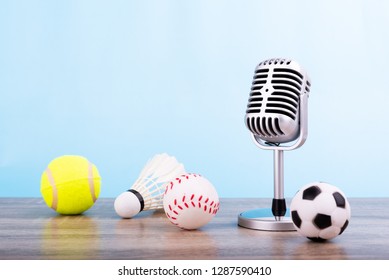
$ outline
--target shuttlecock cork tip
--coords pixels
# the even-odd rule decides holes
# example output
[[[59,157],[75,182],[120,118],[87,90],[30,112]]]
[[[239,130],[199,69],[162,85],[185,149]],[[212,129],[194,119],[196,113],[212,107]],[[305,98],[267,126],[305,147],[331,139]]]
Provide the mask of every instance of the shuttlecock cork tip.
[[[144,206],[142,197],[138,192],[133,190],[129,190],[120,194],[115,200],[114,205],[115,210],[118,215],[123,218],[131,218],[143,210],[143,206]]]

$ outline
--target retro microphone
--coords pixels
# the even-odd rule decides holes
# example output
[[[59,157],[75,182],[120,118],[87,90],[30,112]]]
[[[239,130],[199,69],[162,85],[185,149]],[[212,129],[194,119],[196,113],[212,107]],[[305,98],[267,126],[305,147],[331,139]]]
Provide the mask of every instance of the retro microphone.
[[[303,145],[307,137],[307,128],[308,98],[311,86],[309,77],[296,61],[280,58],[274,58],[259,63],[255,70],[245,118],[246,125],[250,132],[255,144],[260,148],[274,151],[274,196],[271,209],[256,209],[241,213],[238,217],[238,224],[246,228],[275,231],[287,231],[295,229],[288,215],[284,194],[284,185],[283,152],[295,149]]]

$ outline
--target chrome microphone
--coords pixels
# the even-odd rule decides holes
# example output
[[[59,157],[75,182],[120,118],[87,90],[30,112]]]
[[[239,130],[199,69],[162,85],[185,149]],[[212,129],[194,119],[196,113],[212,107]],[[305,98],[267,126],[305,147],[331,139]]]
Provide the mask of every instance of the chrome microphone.
[[[268,145],[277,145],[294,141],[300,137],[302,138],[298,145],[301,146],[305,141],[307,134],[307,99],[309,95],[310,87],[310,80],[305,71],[301,68],[297,62],[286,59],[276,58],[261,62],[255,69],[250,95],[248,102],[245,119],[247,127],[257,140],[261,140]]]
[[[259,63],[255,70],[246,112],[245,119],[246,126],[250,131],[255,144],[262,149],[274,150],[274,196],[271,211],[275,219],[276,223],[269,223],[268,217],[262,220],[254,215],[261,212],[256,212],[257,209],[240,214],[239,219],[239,225],[250,228],[268,230],[294,230],[292,222],[281,222],[286,213],[286,204],[284,196],[284,183],[283,152],[286,150],[293,150],[303,145],[307,137],[308,125],[307,127],[308,104],[308,100],[311,84],[308,75],[296,61],[290,59],[278,58],[273,58]]]

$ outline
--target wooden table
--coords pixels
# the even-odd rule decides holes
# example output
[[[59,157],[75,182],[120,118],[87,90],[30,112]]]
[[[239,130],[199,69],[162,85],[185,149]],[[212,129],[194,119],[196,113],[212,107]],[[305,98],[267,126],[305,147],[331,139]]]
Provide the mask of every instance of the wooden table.
[[[83,215],[75,216],[60,216],[46,206],[41,198],[0,198],[0,259],[78,259],[104,259],[108,260],[131,259],[244,259],[389,259],[389,198],[349,199],[352,210],[350,225],[342,235],[327,243],[314,243],[294,232],[270,232],[251,230],[237,226],[237,217],[240,212],[256,208],[270,206],[270,199],[222,199],[220,211],[211,222],[199,230],[191,231],[180,230],[169,222],[162,211],[154,211],[143,212],[134,218],[125,220],[117,216],[113,208],[113,198],[100,198],[93,207]]]

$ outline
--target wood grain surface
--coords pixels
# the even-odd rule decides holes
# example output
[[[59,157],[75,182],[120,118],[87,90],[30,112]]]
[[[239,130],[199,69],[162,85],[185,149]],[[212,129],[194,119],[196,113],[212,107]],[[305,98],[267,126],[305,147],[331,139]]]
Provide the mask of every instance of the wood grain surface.
[[[82,215],[74,216],[61,216],[46,206],[41,198],[0,198],[0,259],[30,260],[35,259],[103,259],[107,260],[132,259],[184,259],[241,259],[363,259],[389,259],[389,243],[388,239],[389,225],[389,198],[349,199],[352,211],[352,216],[349,226],[342,235],[326,243],[314,243],[294,232],[269,232],[246,229],[237,226],[238,213],[255,208],[270,207],[270,199],[221,199],[220,211],[211,222],[199,230],[189,231],[179,229],[169,222],[162,210],[142,212],[133,219],[122,219],[117,216],[113,208],[113,198],[100,198],[93,207]]]

